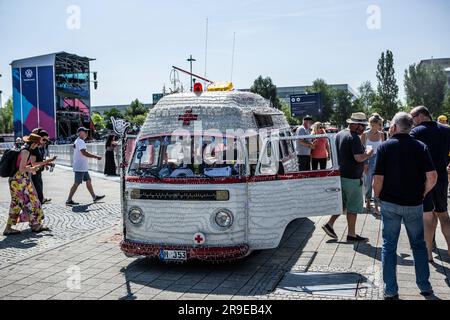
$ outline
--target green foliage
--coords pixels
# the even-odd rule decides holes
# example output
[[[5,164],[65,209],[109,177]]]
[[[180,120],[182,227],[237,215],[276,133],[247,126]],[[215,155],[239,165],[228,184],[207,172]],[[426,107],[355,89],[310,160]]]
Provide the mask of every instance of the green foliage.
[[[260,75],[254,82],[250,89],[251,92],[256,93],[269,100],[270,100],[273,105],[274,108],[281,109],[281,103],[278,97],[277,96],[277,88],[272,82],[271,78],[269,77],[264,78]]]
[[[339,126],[346,126],[346,120],[350,118],[352,113],[355,112],[354,106],[352,103],[352,96],[349,92],[340,90],[336,92],[335,97],[336,106],[335,111],[332,118],[332,123],[333,123]]]
[[[333,108],[336,94],[335,90],[322,79],[317,79],[312,83],[314,84],[305,90],[309,93],[321,93],[322,97],[322,112],[321,116],[319,120],[322,122],[326,122],[333,118],[333,112],[334,114]]]
[[[393,53],[389,50],[387,50],[386,53],[383,52],[378,62],[377,73],[378,85],[377,92],[378,94],[371,112],[377,112],[379,113],[388,119],[392,119],[394,115],[398,112],[398,103],[397,98],[399,89],[395,77],[394,62]]]
[[[359,97],[354,100],[353,102],[353,106],[354,112],[363,112],[367,115],[371,114],[372,112],[373,105],[375,104],[376,98],[376,94],[372,86],[370,81],[365,81],[367,82],[362,83],[360,87],[358,89]]]
[[[104,110],[103,116],[104,114],[106,128],[113,130],[113,126],[111,121],[111,117],[113,117],[116,119],[124,119],[124,115],[116,108],[114,107],[110,109],[105,111]]]
[[[299,124],[299,120],[293,117],[292,116],[290,108],[290,105],[284,101],[280,101],[281,103],[281,110],[284,114],[290,126],[291,125],[297,125]]]
[[[443,69],[438,64],[420,65],[412,64],[405,72],[404,82],[408,105],[412,107],[423,105],[427,107],[433,115],[441,114],[444,110],[444,104],[446,96],[447,86],[447,77]]]
[[[98,131],[103,129],[106,127],[105,123],[105,119],[98,113],[93,113],[91,116],[92,121],[94,125],[96,131]]]
[[[141,126],[145,123],[146,117],[148,115],[144,114],[140,114],[142,115],[137,115],[132,118],[129,121],[133,124],[137,124],[135,125]]]
[[[3,108],[0,105],[0,133],[12,133],[14,128],[13,125],[13,103],[11,98],[8,100]]]
[[[148,111],[146,107],[137,99],[135,99],[126,110],[125,115],[125,119],[131,123],[131,124],[135,124],[141,126],[145,121],[147,114]]]
[[[445,114],[450,118],[450,88],[447,88],[446,95],[443,104],[443,109]]]

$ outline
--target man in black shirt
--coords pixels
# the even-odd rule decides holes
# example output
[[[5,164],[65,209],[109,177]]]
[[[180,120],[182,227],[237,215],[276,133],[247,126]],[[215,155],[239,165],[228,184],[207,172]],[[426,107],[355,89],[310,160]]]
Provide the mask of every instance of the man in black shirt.
[[[396,276],[397,252],[397,246],[402,220],[405,226],[413,253],[416,276],[416,282],[423,295],[428,295],[433,292],[429,280],[430,275],[427,250],[424,238],[423,215],[423,200],[434,186],[437,179],[437,174],[427,146],[421,142],[414,139],[409,134],[413,123],[412,118],[408,113],[400,112],[394,117],[391,131],[393,136],[378,148],[376,165],[373,186],[375,197],[381,199],[381,212],[383,224],[382,233],[383,240],[382,257],[384,289],[385,299],[398,299],[398,286]]]
[[[364,113],[356,113],[346,122],[349,124],[348,128],[338,133],[336,137],[336,143],[341,181],[342,196],[344,209],[347,213],[348,232],[347,241],[366,241],[369,239],[357,235],[355,230],[356,226],[357,214],[363,214],[363,188],[362,177],[364,169],[364,162],[370,158],[374,151],[366,152],[362,144],[359,136],[363,133],[368,124],[367,119]],[[337,239],[338,237],[335,232],[333,226],[339,215],[331,216],[329,222],[322,226],[323,230],[332,238]]]
[[[450,128],[434,122],[428,109],[423,106],[415,107],[411,112],[415,127],[411,132],[411,136],[427,145],[438,175],[438,179],[436,185],[424,200],[424,218],[425,238],[428,250],[429,260],[433,261],[432,253],[433,247],[433,241],[437,227],[438,219],[441,225],[441,229],[447,243],[447,248],[450,256],[450,220],[447,207],[448,183],[447,164],[448,166],[448,156],[450,148]]]

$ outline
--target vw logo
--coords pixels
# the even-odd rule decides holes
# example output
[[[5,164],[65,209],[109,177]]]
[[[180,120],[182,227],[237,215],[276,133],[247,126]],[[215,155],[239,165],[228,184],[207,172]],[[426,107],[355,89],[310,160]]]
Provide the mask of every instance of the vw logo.
[[[292,102],[294,103],[296,100],[295,98],[292,98],[291,101]]]
[[[33,76],[33,71],[31,69],[27,69],[25,72],[25,76],[28,78],[32,78]]]
[[[301,102],[301,98],[298,97],[297,100],[297,102]]]

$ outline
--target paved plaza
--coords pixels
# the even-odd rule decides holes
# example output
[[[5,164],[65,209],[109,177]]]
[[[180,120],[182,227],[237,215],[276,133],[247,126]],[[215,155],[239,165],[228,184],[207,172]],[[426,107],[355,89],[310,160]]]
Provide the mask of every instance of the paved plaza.
[[[327,299],[373,300],[382,299],[380,250],[382,242],[380,237],[381,221],[370,214],[360,216],[357,225],[359,233],[371,240],[367,243],[354,244],[345,242],[346,230],[346,221],[343,217],[337,221],[335,229],[341,240],[332,242],[322,231],[321,226],[328,217],[318,217],[296,220],[289,225],[278,249],[255,252],[245,259],[230,263],[214,264],[191,262],[184,264],[169,264],[141,258],[128,258],[120,251],[121,225],[118,179],[92,174],[94,187],[98,193],[106,194],[104,201],[94,204],[83,184],[73,199],[82,205],[71,208],[64,205],[72,180],[72,172],[59,167],[52,173],[44,174],[45,196],[53,199],[52,203],[44,206],[46,222],[52,229],[52,233],[32,234],[26,225],[19,226],[24,231],[21,235],[7,238],[0,235],[0,299],[59,299],[63,300],[80,299],[122,300],[179,299],[278,299],[282,300]],[[398,275],[401,299],[424,299],[416,288],[412,255],[404,228],[398,246]],[[450,262],[443,237],[439,229],[436,239],[438,248],[435,252],[435,263],[431,264],[431,280],[435,293],[430,299],[450,299]],[[9,203],[8,179],[0,179],[0,227],[4,229]]]

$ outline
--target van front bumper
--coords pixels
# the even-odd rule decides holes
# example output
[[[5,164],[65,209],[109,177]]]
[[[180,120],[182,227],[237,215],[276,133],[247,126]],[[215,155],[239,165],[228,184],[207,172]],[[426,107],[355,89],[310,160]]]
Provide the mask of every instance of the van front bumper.
[[[191,246],[184,245],[182,246],[160,245],[148,244],[126,240],[121,242],[121,250],[125,253],[129,255],[144,256],[152,258],[159,258],[161,250],[185,250],[187,253],[187,260],[219,261],[236,260],[244,257],[249,254],[249,246],[246,244],[235,246],[213,247]]]

